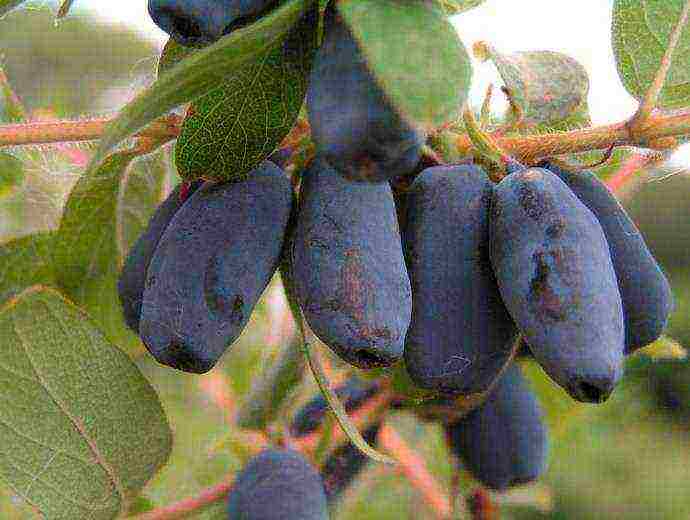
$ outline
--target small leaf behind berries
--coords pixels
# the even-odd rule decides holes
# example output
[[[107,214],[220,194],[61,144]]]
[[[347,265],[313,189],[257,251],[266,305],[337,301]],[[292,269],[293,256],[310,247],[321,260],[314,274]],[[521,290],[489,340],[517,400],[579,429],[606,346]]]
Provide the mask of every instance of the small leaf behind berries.
[[[172,435],[164,412],[154,390],[127,356],[108,343],[85,314],[55,291],[36,286],[26,290],[0,310],[0,347],[3,371],[10,384],[4,383],[0,439],[3,449],[0,459],[0,474],[16,493],[33,505],[44,518],[83,518],[108,520],[125,511],[147,482],[167,460],[172,446]]]
[[[539,398],[539,402],[543,410],[549,433],[552,438],[556,439],[564,435],[573,424],[573,420],[577,418],[591,410],[591,406],[574,400],[559,386],[550,379],[536,361],[528,360],[520,363],[523,374],[528,381],[531,388]]]
[[[457,119],[468,94],[472,73],[470,59],[455,29],[438,6],[427,2],[403,0],[357,0],[337,3],[338,9],[349,26],[368,62],[368,66],[380,85],[403,117],[428,129],[434,129]]]
[[[287,0],[272,12],[249,26],[241,28],[222,38],[217,42],[195,53],[172,68],[152,85],[123,108],[118,116],[109,126],[102,138],[100,144],[89,165],[89,170],[94,170],[118,144],[151,121],[165,114],[175,107],[204,95],[224,81],[225,77],[248,63],[283,39],[290,30],[311,7],[315,0]]]
[[[583,66],[573,58],[564,54],[552,51],[528,51],[511,54],[502,54],[490,45],[479,43],[474,46],[475,53],[484,59],[489,59],[494,63],[506,86],[510,91],[513,100],[523,111],[523,122],[535,129],[568,130],[590,125],[590,120],[587,99],[589,88],[589,81],[587,73]]]
[[[207,180],[228,181],[242,180],[279,145],[295,124],[306,93],[308,75],[312,64],[317,42],[318,16],[317,7],[315,3],[284,40],[280,41],[228,75],[222,84],[191,104],[175,146],[175,162],[180,175],[187,181],[203,178]]]
[[[670,36],[679,21],[686,0],[616,0],[613,7],[612,40],[617,69],[622,82],[628,92],[638,100],[642,99],[653,82],[669,43]],[[658,108],[681,108],[690,106],[690,32],[690,24],[686,24],[674,53],[665,85],[660,94]]]
[[[141,342],[125,325],[117,291],[117,280],[128,251],[146,226],[150,217],[163,198],[166,171],[161,150],[148,157],[137,160],[137,152],[127,150],[113,154],[95,171],[84,174],[74,186],[68,198],[59,228],[54,257],[59,285],[71,299],[86,309],[112,342],[123,348],[134,350],[140,348]]]

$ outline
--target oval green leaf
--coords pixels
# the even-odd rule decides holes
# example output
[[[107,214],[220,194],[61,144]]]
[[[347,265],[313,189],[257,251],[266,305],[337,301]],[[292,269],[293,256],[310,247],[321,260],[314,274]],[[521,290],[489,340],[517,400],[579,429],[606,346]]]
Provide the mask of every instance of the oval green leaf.
[[[314,0],[288,0],[257,22],[236,31],[182,61],[160,77],[156,82],[123,108],[116,119],[111,123],[101,140],[97,151],[92,158],[89,169],[93,170],[105,159],[115,146],[150,122],[185,102],[191,101],[205,94],[223,82],[225,78],[283,39],[290,30],[313,4]]]
[[[587,101],[589,86],[589,78],[583,66],[573,58],[562,53],[551,51],[528,51],[511,54],[502,54],[490,45],[475,44],[475,50],[482,58],[491,60],[495,65],[514,101],[523,111],[523,122],[530,126],[552,130],[567,130],[587,126],[591,123]]]
[[[616,0],[613,7],[612,42],[618,73],[627,91],[638,100],[642,99],[653,82],[668,46],[671,33],[677,25],[686,0]],[[683,30],[678,44],[675,50],[665,85],[660,94],[658,108],[681,108],[690,106],[690,23]]]
[[[470,59],[455,29],[438,6],[428,2],[403,0],[360,0],[338,2],[338,9],[349,26],[367,60],[370,70],[397,109],[405,118],[430,130],[437,128],[449,122],[457,120],[468,94],[472,73]]]
[[[312,64],[317,42],[318,10],[315,3],[284,39],[235,70],[221,85],[191,104],[175,146],[175,160],[178,171],[184,180],[191,181],[200,178],[217,181],[236,181],[244,179],[260,163],[274,151],[295,124],[306,94],[308,75]]]
[[[122,151],[112,155],[95,171],[84,174],[74,186],[68,198],[59,228],[54,258],[59,286],[71,299],[87,310],[111,342],[129,350],[137,350],[141,345],[139,338],[125,326],[117,290],[117,280],[129,249],[146,227],[149,219],[164,196],[164,186],[167,174],[162,151],[138,160],[136,152]]]
[[[129,358],[106,341],[85,314],[55,291],[34,286],[21,294],[0,310],[0,349],[2,353],[3,393],[0,468],[0,475],[18,495],[34,506],[46,518],[68,518],[111,519],[127,509],[146,483],[166,461],[171,450],[172,434],[156,393]]]

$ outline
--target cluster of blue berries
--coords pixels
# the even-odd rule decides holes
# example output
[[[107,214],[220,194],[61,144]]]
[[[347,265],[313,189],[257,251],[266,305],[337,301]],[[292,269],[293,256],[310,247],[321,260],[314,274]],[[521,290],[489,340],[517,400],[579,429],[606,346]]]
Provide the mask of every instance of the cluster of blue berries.
[[[424,131],[397,112],[369,69],[355,37],[340,16],[333,0],[324,13],[324,36],[310,74],[306,103],[316,155],[302,172],[298,196],[283,170],[267,159],[242,182],[183,184],[160,206],[129,255],[118,284],[126,321],[160,363],[197,374],[209,371],[246,326],[254,306],[277,269],[282,266],[287,292],[299,305],[312,331],[346,362],[362,369],[391,366],[401,361],[414,384],[443,398],[480,397],[484,403],[459,419],[445,422],[449,446],[483,484],[498,490],[538,478],[546,459],[546,435],[539,408],[514,361],[516,352],[531,356],[576,400],[596,403],[606,401],[621,377],[624,357],[660,337],[673,305],[669,284],[633,222],[603,183],[591,172],[575,172],[551,160],[529,168],[517,166],[497,184],[479,166],[470,163],[423,168]],[[354,446],[345,446],[326,467],[323,481],[298,454],[267,451],[247,466],[230,496],[231,518],[324,518],[328,498],[336,496],[364,464]],[[149,10],[155,22],[182,45],[205,45],[274,8],[275,0],[149,0]],[[295,419],[293,436],[302,435],[326,408],[320,401]],[[346,405],[355,407],[377,390],[372,386],[360,396],[345,395]],[[269,516],[265,505],[279,503],[288,511],[282,516]],[[310,492],[303,495],[284,483],[295,481]],[[405,190],[391,185],[406,177]],[[380,424],[365,432],[373,439]]]

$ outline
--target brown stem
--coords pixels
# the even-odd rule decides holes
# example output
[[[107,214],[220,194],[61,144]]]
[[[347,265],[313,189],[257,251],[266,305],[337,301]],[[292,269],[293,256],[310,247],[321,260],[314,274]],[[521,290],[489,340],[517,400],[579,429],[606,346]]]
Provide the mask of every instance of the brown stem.
[[[690,108],[671,112],[651,114],[642,131],[631,133],[627,122],[603,126],[549,134],[504,137],[493,135],[493,142],[502,150],[522,163],[533,164],[545,157],[596,150],[606,150],[612,146],[636,146],[645,147],[661,138],[686,135],[690,134]],[[458,152],[462,155],[469,155],[474,147],[468,136],[458,135],[456,142]]]
[[[612,146],[648,146],[663,138],[690,135],[690,108],[675,111],[650,115],[643,129],[631,133],[628,122],[572,131],[541,135],[504,137],[494,134],[494,140],[499,147],[519,161],[533,164],[543,157],[601,149],[605,150]],[[102,136],[111,119],[104,118],[79,121],[42,121],[0,126],[0,146],[12,146],[96,140]],[[157,138],[165,137],[174,138],[179,135],[181,117],[174,115],[170,115],[153,122],[136,135]],[[474,146],[467,136],[459,135],[456,140],[457,150],[461,155],[468,156]],[[307,125],[301,124],[296,134],[303,134]]]
[[[387,452],[394,453],[400,465],[400,470],[413,487],[420,492],[426,502],[436,514],[438,518],[445,519],[451,518],[452,510],[448,496],[434,478],[430,472],[421,456],[412,450],[392,426],[385,425],[379,430],[378,441]]]
[[[66,121],[40,121],[18,124],[4,125],[0,126],[0,146],[42,144],[96,140],[103,136],[108,124],[113,120],[106,118],[97,118],[97,119]],[[181,120],[179,116],[171,115],[152,122],[136,135],[158,139],[163,138],[173,138],[179,135]]]
[[[653,111],[657,106],[659,96],[667,79],[668,73],[672,64],[673,55],[676,49],[685,26],[686,26],[690,12],[690,0],[686,0],[678,22],[670,35],[669,42],[654,80],[647,91],[643,100],[631,122],[631,127],[635,132],[642,128],[646,123]]]
[[[134,520],[175,520],[184,518],[191,513],[194,512],[225,498],[230,490],[233,482],[231,480],[205,489],[196,496],[187,498],[175,503],[159,508],[153,510],[134,517]]]

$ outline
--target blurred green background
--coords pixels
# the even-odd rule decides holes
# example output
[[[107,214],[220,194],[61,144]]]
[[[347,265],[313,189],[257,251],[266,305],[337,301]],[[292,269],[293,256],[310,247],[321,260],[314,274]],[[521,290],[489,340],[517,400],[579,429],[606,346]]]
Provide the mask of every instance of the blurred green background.
[[[572,405],[568,398],[555,388],[540,388],[542,400],[560,414],[551,416],[552,438],[549,470],[540,484],[496,499],[503,507],[504,518],[653,518],[690,519],[690,363],[637,356],[628,361],[627,378],[606,404],[600,406]],[[0,22],[2,65],[32,118],[75,118],[111,114],[153,75],[157,50],[154,44],[125,27],[100,24],[85,16],[70,17],[56,27],[50,9],[36,8],[11,14]],[[143,355],[136,361],[160,394],[175,432],[175,448],[169,465],[151,482],[138,506],[142,509],[191,495],[240,467],[240,456],[227,447],[229,428],[225,413],[209,399],[209,388],[226,385],[239,403],[258,373],[276,351],[276,339],[267,339],[273,327],[271,315],[277,289],[269,290],[238,346],[223,361],[222,366],[202,378],[165,370]],[[624,201],[671,280],[677,302],[668,333],[683,345],[690,345],[690,175],[681,171],[667,179],[641,183],[627,192]],[[24,185],[0,202],[0,242],[38,230],[55,228],[64,197],[80,172],[82,156],[91,148],[84,144],[64,151],[46,147],[33,147]],[[354,499],[341,504],[339,518],[427,518],[430,514],[414,489],[398,475],[384,475],[371,468]],[[440,427],[416,422],[409,414],[400,413],[391,419],[412,446],[423,446],[423,455],[441,483],[449,486],[454,465],[444,445]],[[9,490],[3,489],[0,504],[0,518],[31,518],[31,512]],[[222,518],[222,505],[197,514],[194,518]],[[315,391],[308,377],[302,392],[303,399]],[[554,498],[552,511],[546,511],[550,494]],[[462,484],[468,492],[473,484],[465,479]]]

